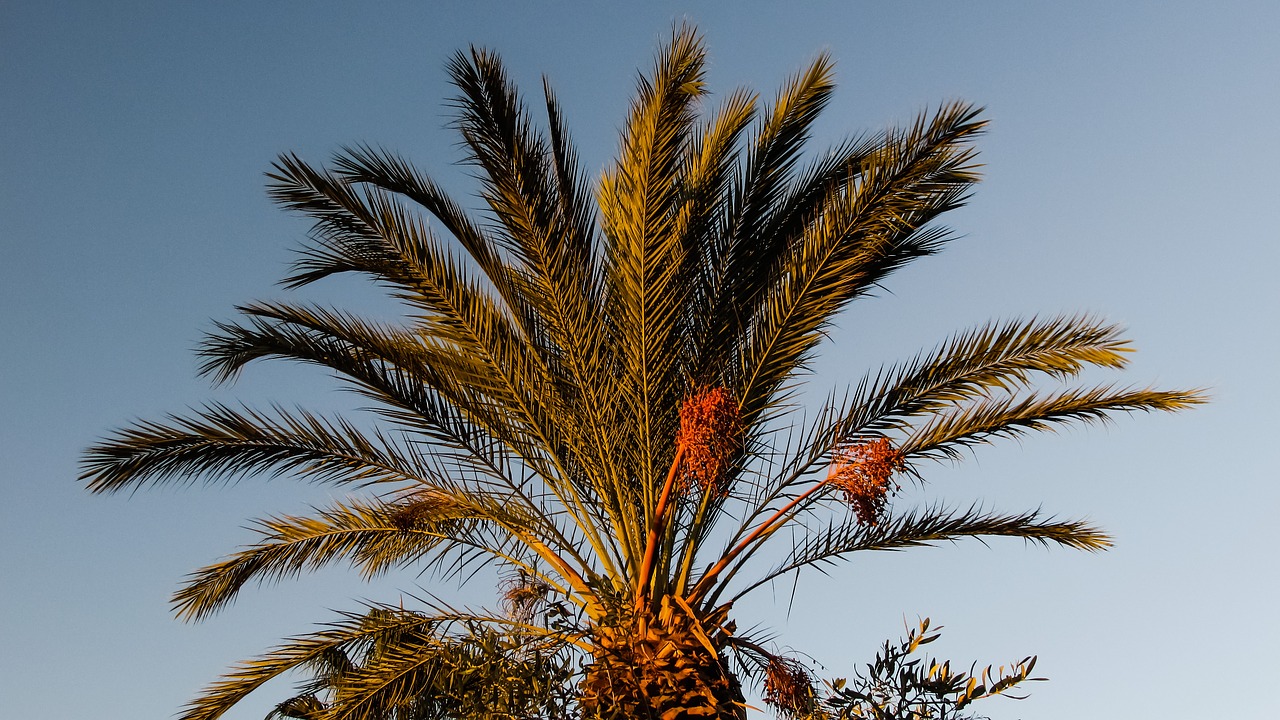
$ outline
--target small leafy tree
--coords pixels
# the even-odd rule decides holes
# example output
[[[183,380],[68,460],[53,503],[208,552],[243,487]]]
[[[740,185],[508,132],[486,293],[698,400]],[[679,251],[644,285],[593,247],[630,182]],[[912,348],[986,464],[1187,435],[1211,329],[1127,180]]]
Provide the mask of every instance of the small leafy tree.
[[[1089,367],[1121,368],[1129,348],[1116,326],[1083,315],[989,323],[955,335],[910,360],[872,370],[808,421],[795,419],[798,382],[843,308],[881,286],[900,267],[941,250],[951,237],[934,219],[963,203],[977,177],[971,141],[984,129],[977,110],[962,103],[946,104],[907,127],[853,137],[806,161],[811,126],[833,93],[832,62],[823,54],[792,78],[769,104],[741,89],[708,108],[702,41],[692,29],[679,28],[640,80],[614,163],[593,183],[580,168],[555,96],[544,86],[545,129],[540,129],[495,54],[473,49],[450,62],[461,136],[480,181],[485,218],[472,218],[428,176],[394,154],[365,146],[344,150],[325,168],[285,154],[270,173],[272,198],[315,222],[313,236],[284,285],[297,288],[343,272],[369,276],[405,305],[404,322],[389,325],[311,303],[257,302],[210,334],[202,350],[205,374],[229,382],[254,360],[274,358],[324,366],[370,401],[379,430],[308,412],[211,405],[185,416],[129,426],[87,451],[83,476],[93,492],[111,492],[156,484],[284,474],[350,489],[352,496],[307,515],[260,520],[257,542],[195,573],[173,598],[178,616],[198,621],[226,607],[250,581],[274,581],[342,561],[370,577],[403,567],[463,576],[478,564],[496,566],[505,580],[492,610],[456,609],[430,598],[414,609],[374,605],[236,667],[191,703],[183,718],[213,720],[271,678],[299,669],[313,677],[277,714],[302,718],[582,717],[654,719],[744,717],[743,682],[756,683],[775,708],[797,716],[943,717],[1026,678],[1030,661],[995,679],[907,659],[928,637],[923,626],[902,648],[887,648],[865,677],[822,694],[804,667],[735,623],[734,603],[773,580],[864,551],[905,548],[964,538],[1008,537],[1087,550],[1106,548],[1108,537],[1086,522],[937,504],[902,509],[889,502],[902,483],[923,483],[932,462],[955,459],[975,445],[1132,411],[1177,410],[1201,401],[1196,392],[1102,386],[1036,389],[1042,379],[1070,379]]]
[[[1006,670],[1005,665],[995,669],[989,665],[978,671],[975,665],[967,671],[953,671],[950,662],[915,656],[920,647],[939,638],[939,632],[930,633],[930,622],[926,617],[898,646],[887,641],[874,660],[850,682],[842,678],[829,682],[830,695],[820,704],[812,703],[811,716],[839,720],[855,718],[881,720],[958,720],[978,717],[968,712],[968,706],[979,700],[1003,694],[1010,697],[1009,691],[1024,682],[1044,679],[1030,676],[1037,661],[1033,655],[1013,664]]]

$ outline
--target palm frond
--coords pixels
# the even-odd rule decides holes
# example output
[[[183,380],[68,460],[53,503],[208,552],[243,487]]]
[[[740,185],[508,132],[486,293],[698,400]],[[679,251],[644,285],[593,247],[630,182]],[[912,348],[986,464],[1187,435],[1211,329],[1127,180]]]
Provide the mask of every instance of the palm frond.
[[[417,491],[400,501],[353,501],[315,509],[315,515],[274,517],[257,521],[253,528],[261,539],[251,546],[192,574],[171,600],[177,616],[189,620],[202,620],[233,601],[249,580],[268,584],[345,559],[360,569],[363,575],[370,578],[394,567],[420,563],[430,551],[439,548],[482,553],[507,562],[520,563],[512,556],[514,540],[507,534],[487,532],[495,526],[447,493],[430,489]]]
[[[564,272],[579,279],[584,291],[597,301],[600,292],[599,273],[597,215],[588,176],[581,170],[577,152],[572,143],[560,105],[548,81],[544,77],[543,86],[549,133],[548,140],[554,172],[555,194],[558,204],[558,220],[564,233],[562,240],[566,249],[563,255],[577,260],[564,267]]]
[[[1085,316],[1061,316],[1050,319],[989,323],[950,338],[930,353],[923,353],[906,362],[865,376],[857,385],[847,411],[839,421],[836,435],[846,437],[862,432],[881,433],[904,428],[910,420],[995,391],[1014,392],[1028,387],[1035,373],[1063,379],[1072,377],[1088,366],[1117,369],[1125,366],[1130,345],[1119,336],[1120,327]]]
[[[568,505],[573,505],[594,546],[605,556],[609,551],[592,511],[571,497],[580,491],[574,484],[581,476],[581,457],[576,455],[575,448],[559,439],[561,422],[567,416],[558,410],[563,404],[556,371],[537,350],[537,338],[528,336],[529,325],[516,323],[445,254],[441,252],[423,226],[378,192],[368,191],[362,204],[342,192],[342,188],[297,161],[284,168],[293,173],[294,185],[281,185],[291,192],[301,187],[338,202],[347,214],[356,216],[362,225],[376,230],[372,251],[382,252],[391,247],[390,261],[380,255],[368,271],[392,283],[398,295],[427,311],[425,331],[431,336],[456,344],[458,351],[475,354],[477,360],[493,369],[506,398],[487,415],[491,422],[501,422],[497,416],[506,413],[523,427],[532,441],[513,448]],[[328,243],[317,250],[323,272],[327,255],[333,255],[339,264],[354,265],[363,261],[369,234],[350,234],[343,228],[344,235],[324,238]],[[343,244],[354,239],[354,247]]]
[[[790,233],[770,225],[771,214],[776,212],[779,200],[790,192],[789,183],[814,121],[828,103],[834,89],[832,60],[824,54],[787,82],[771,106],[764,108],[764,120],[750,141],[748,157],[725,196],[727,207],[720,231],[709,242],[707,251],[715,261],[710,267],[707,280],[710,308],[702,322],[707,325],[696,361],[697,375],[731,366],[745,328],[762,298],[779,256],[798,235],[792,227]],[[812,208],[800,213],[808,220]],[[825,193],[828,182],[819,183]]]
[[[781,402],[785,380],[804,365],[834,315],[851,300],[870,291],[895,270],[914,259],[934,253],[948,237],[945,230],[925,226],[938,215],[961,204],[976,177],[968,142],[983,128],[976,109],[960,103],[944,107],[930,119],[922,118],[908,131],[889,135],[884,144],[867,158],[856,181],[832,191],[819,214],[806,227],[803,235],[773,270],[767,299],[752,320],[742,356],[743,417],[750,423],[767,418],[767,410]]]
[[[1123,390],[1106,385],[1093,388],[1069,390],[1044,395],[1032,393],[1021,396],[1010,394],[1000,397],[979,394],[977,400],[966,405],[948,403],[919,413],[928,419],[920,426],[912,428],[909,435],[897,448],[906,460],[908,470],[919,477],[918,461],[924,459],[961,459],[963,449],[1001,437],[1018,437],[1033,431],[1044,431],[1075,422],[1104,422],[1117,412],[1152,411],[1174,411],[1205,402],[1201,391]],[[777,521],[777,528],[790,523],[825,502],[830,493],[816,488],[823,481],[815,474],[815,465],[831,456],[835,442],[849,439],[837,429],[848,429],[831,404],[792,458],[779,473],[750,496],[749,510],[739,522],[730,544],[738,542],[770,512],[773,503],[789,496],[798,485],[808,484],[811,488],[797,497],[787,514]],[[1000,381],[1004,388],[1020,384],[1015,375]],[[759,546],[740,557],[735,568],[741,567]],[[771,532],[760,539],[760,545],[771,536]]]
[[[342,649],[353,655],[364,654],[370,647],[403,634],[431,633],[435,622],[430,618],[414,613],[375,607],[366,615],[346,614],[342,621],[329,624],[326,629],[312,634],[293,638],[264,655],[238,665],[220,679],[210,685],[186,707],[181,720],[216,720],[247,695],[265,683],[287,672],[322,660],[336,649]]]
[[[454,85],[462,94],[453,102],[459,116],[454,122],[468,150],[468,161],[481,169],[482,194],[498,222],[503,244],[524,266],[537,267],[544,264],[547,250],[556,245],[559,238],[548,237],[548,232],[555,224],[559,206],[549,148],[545,137],[534,128],[528,113],[499,58],[490,51],[473,48],[468,52],[457,52],[447,66]]]
[[[425,329],[430,335],[454,343],[497,371],[524,420],[537,427],[539,433],[551,433],[555,427],[545,419],[547,393],[555,386],[554,379],[518,325],[513,324],[510,316],[439,247],[425,227],[381,191],[368,191],[360,199],[338,178],[313,170],[297,158],[283,158],[277,165],[275,195],[281,203],[317,217],[319,243],[301,263],[296,283],[308,282],[336,271],[362,271],[392,285],[396,295],[424,310]],[[543,445],[558,449],[564,446],[553,439]]]
[[[475,375],[473,358],[455,353],[437,358],[429,339],[404,336],[405,330],[365,327],[353,318],[310,308],[291,308],[287,314],[281,304],[257,304],[242,308],[250,318],[242,324],[218,323],[218,330],[207,337],[200,353],[206,358],[202,371],[219,379],[231,379],[250,361],[262,358],[277,358],[315,364],[329,369],[352,384],[355,390],[377,403],[371,410],[413,435],[412,448],[429,444],[429,452],[416,452],[414,458],[423,466],[436,469],[436,477],[470,476],[481,487],[492,482],[510,489],[518,489],[517,468],[512,467],[512,457],[540,458],[523,430],[464,380]]]
[[[207,369],[227,377],[256,357],[275,356],[323,364],[352,380],[368,395],[403,411],[395,414],[422,425],[428,436],[465,451],[461,460],[525,496],[494,457],[486,438],[497,438],[537,474],[543,486],[555,494],[589,536],[590,542],[607,565],[622,554],[612,536],[601,534],[597,528],[606,524],[608,505],[581,502],[575,469],[581,457],[559,439],[565,431],[555,422],[557,415],[540,412],[535,422],[508,411],[513,407],[540,407],[524,398],[510,395],[511,385],[493,366],[447,348],[427,337],[409,335],[406,331],[369,325],[352,317],[315,308],[276,304],[260,304],[241,308],[250,318],[246,325],[224,325],[206,343]]]
[[[506,410],[513,403],[506,380],[489,364],[478,362],[473,355],[458,352],[428,336],[417,335],[401,329],[372,326],[353,317],[316,308],[261,303],[241,308],[247,317],[240,323],[221,323],[206,339],[200,353],[207,359],[202,370],[220,379],[233,377],[248,363],[259,358],[278,358],[320,365],[333,371],[367,397],[389,406],[388,416],[399,419],[433,439],[467,452],[486,467],[494,468],[492,439],[501,438],[501,444],[544,475],[551,472],[542,443],[536,440],[536,430]]]
[[[677,282],[686,264],[685,246],[674,225],[683,190],[681,179],[686,146],[696,120],[694,102],[703,95],[705,53],[700,39],[690,28],[680,28],[659,54],[652,78],[642,78],[622,138],[619,159],[599,182],[597,194],[605,243],[606,313],[613,336],[607,339],[625,378],[619,385],[620,410],[635,421],[627,423],[633,438],[624,447],[634,448],[630,464],[635,468],[645,507],[653,508],[663,473],[657,466],[671,456],[664,443],[672,435],[674,411],[685,388],[675,353],[670,350],[678,345],[679,311],[690,288]]]
[[[370,185],[411,200],[431,213],[460,244],[509,306],[519,308],[520,300],[511,290],[511,271],[499,253],[497,243],[451,198],[432,180],[406,161],[388,152],[364,145],[345,148],[333,158],[333,165],[339,177],[348,184]]]
[[[337,272],[364,272],[391,286],[394,294],[423,312],[424,330],[434,336],[454,343],[534,388],[547,384],[547,378],[520,327],[513,323],[512,309],[500,306],[440,245],[419,218],[414,217],[385,192],[375,188],[358,194],[338,176],[313,169],[295,157],[283,157],[277,162],[272,193],[279,203],[317,218],[316,243],[297,265],[297,273],[287,281],[293,285],[305,284]]]
[[[484,426],[492,424],[490,408],[509,405],[517,401],[510,395],[510,383],[498,370],[473,355],[459,353],[456,346],[429,333],[370,322],[347,313],[316,306],[262,302],[239,307],[246,320],[242,324],[218,323],[216,331],[206,336],[199,353],[206,359],[200,370],[221,383],[235,378],[247,364],[259,359],[274,357],[321,365],[364,388],[386,389],[385,377],[390,373],[411,378],[440,394]],[[403,397],[384,392],[381,397],[392,405],[403,405]]]
[[[682,320],[686,327],[682,332],[688,346],[679,353],[691,359],[685,373],[698,383],[724,385],[723,367],[702,361],[706,354],[700,344],[720,316],[716,303],[722,301],[725,289],[728,245],[723,227],[725,220],[733,210],[730,191],[739,174],[741,138],[757,113],[755,94],[739,89],[730,94],[715,114],[690,138],[683,179],[684,197],[674,224],[674,233],[685,242],[686,274],[677,282],[689,284],[696,291],[691,293]]]
[[[522,272],[516,279],[529,306],[534,309],[540,333],[533,336],[557,380],[557,423],[571,425],[572,435],[587,440],[562,450],[575,460],[560,459],[566,475],[587,484],[570,483],[565,486],[565,500],[578,506],[584,515],[599,517],[586,509],[584,497],[600,499],[615,534],[623,536],[621,561],[635,542],[626,538],[624,508],[615,500],[624,481],[607,459],[614,450],[613,423],[603,414],[604,399],[612,394],[613,375],[602,364],[598,349],[601,325],[594,316],[601,295],[594,257],[594,233],[582,225],[591,214],[580,206],[586,198],[579,187],[574,157],[565,145],[565,132],[553,95],[547,93],[547,108],[552,127],[552,142],[533,129],[532,122],[496,55],[476,49],[456,55],[448,69],[462,94],[456,102],[461,114],[456,124],[469,148],[471,160],[482,169],[483,195],[499,223],[506,246],[520,261]],[[585,530],[597,547],[608,545],[593,522]]]
[[[277,407],[272,417],[246,408],[236,409],[220,404],[211,404],[195,411],[192,417],[169,416],[165,422],[140,421],[88,449],[82,464],[81,478],[93,492],[112,492],[154,484],[226,481],[252,473],[264,473],[271,477],[291,472],[311,481],[349,485],[364,485],[389,482],[408,485],[448,482],[442,478],[425,476],[423,466],[406,455],[406,451],[378,432],[370,438],[344,419],[324,419],[303,411],[287,412]]]
[[[404,633],[367,654],[363,662],[334,684],[328,717],[337,720],[380,720],[399,710],[409,717],[448,718],[487,715],[514,717],[536,716],[542,709],[564,703],[562,683],[568,670],[554,660],[565,644],[555,639],[505,635],[491,627],[471,625],[464,634],[445,636],[435,633]]]
[[[1120,389],[1110,385],[1069,390],[1047,395],[1034,393],[986,399],[947,411],[934,412],[900,444],[899,449],[908,459],[958,459],[963,449],[1001,437],[1017,437],[1033,431],[1043,431],[1074,422],[1094,423],[1107,421],[1116,412],[1176,411],[1206,402],[1203,393],[1196,391],[1162,391],[1150,389]]]
[[[447,611],[430,615],[377,604],[367,606],[365,613],[343,613],[343,619],[312,635],[296,637],[263,656],[239,665],[188,705],[181,720],[215,720],[259,686],[294,669],[312,669],[319,677],[305,685],[299,698],[313,698],[282,708],[318,711],[317,717],[326,720],[341,718],[382,720],[403,709],[408,717],[457,718],[464,707],[477,712],[496,700],[520,701],[526,710],[539,704],[565,703],[561,688],[569,668],[561,655],[573,642],[557,632],[512,633],[507,624],[485,616]]]
[[[734,595],[735,600],[776,579],[808,567],[823,566],[849,560],[852,553],[871,550],[899,550],[971,538],[1012,537],[1046,546],[1053,544],[1090,551],[1104,550],[1111,545],[1110,537],[1085,521],[1059,520],[1044,515],[1038,510],[1015,514],[1004,514],[985,511],[976,506],[960,509],[936,505],[916,510],[870,525],[860,522],[852,514],[830,523],[823,529],[805,529],[783,561]]]
[[[280,703],[267,715],[265,720],[280,720],[285,717],[295,720],[323,720],[327,707],[313,694],[302,694],[288,699]]]
[[[1054,318],[990,322],[949,338],[930,351],[920,353],[912,359],[868,373],[840,401],[833,395],[791,449],[789,461],[769,481],[761,484],[752,502],[765,505],[784,491],[805,479],[816,464],[827,462],[838,444],[910,429],[914,420],[955,406],[959,402],[988,397],[992,391],[1015,391],[1029,387],[1037,373],[1063,379],[1076,375],[1088,365],[1115,369],[1124,367],[1131,346],[1119,336],[1120,327],[1089,316],[1059,316]]]

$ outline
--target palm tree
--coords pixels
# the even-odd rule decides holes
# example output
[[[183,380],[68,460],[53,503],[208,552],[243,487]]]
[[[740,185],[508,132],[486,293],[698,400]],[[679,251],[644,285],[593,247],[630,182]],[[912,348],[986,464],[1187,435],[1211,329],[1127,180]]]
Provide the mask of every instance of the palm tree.
[[[458,94],[456,127],[481,181],[486,217],[476,220],[428,177],[397,156],[366,145],[342,150],[327,168],[282,155],[269,175],[273,200],[314,220],[313,236],[283,284],[294,289],[343,272],[370,276],[408,309],[398,326],[315,305],[264,301],[241,307],[239,321],[219,325],[203,344],[204,374],[226,382],[256,359],[279,358],[324,366],[372,402],[376,424],[279,409],[266,412],[220,404],[121,430],[88,451],[82,475],[94,493],[160,484],[279,473],[364,491],[308,516],[261,519],[257,543],[195,573],[173,598],[178,617],[199,620],[228,605],[249,580],[274,581],[335,562],[349,562],[369,577],[400,567],[469,575],[473,568],[492,565],[506,580],[494,611],[458,609],[426,597],[420,610],[375,605],[237,667],[190,704],[184,718],[214,719],[269,679],[302,668],[316,679],[279,711],[293,717],[362,718],[556,716],[662,718],[744,716],[743,682],[755,682],[784,713],[819,712],[808,673],[735,624],[734,603],[772,580],[867,550],[910,547],[961,538],[1005,536],[1089,550],[1107,547],[1108,537],[1088,523],[968,507],[889,508],[900,481],[922,483],[932,461],[958,458],[972,445],[1136,410],[1175,410],[1201,401],[1198,393],[1104,386],[1037,390],[1037,378],[1067,379],[1090,367],[1121,368],[1129,348],[1116,327],[1085,315],[990,323],[955,335],[907,361],[874,370],[808,420],[796,420],[798,381],[842,310],[908,262],[940,251],[951,237],[933,219],[963,203],[977,177],[971,142],[985,126],[975,107],[946,103],[908,127],[850,138],[809,162],[804,153],[812,125],[833,94],[832,61],[823,54],[788,81],[770,105],[739,89],[708,110],[703,41],[684,26],[661,48],[651,73],[640,79],[615,161],[593,185],[579,165],[555,97],[543,83],[547,124],[540,129],[495,54],[476,49],[458,53],[447,67]],[[506,678],[507,700],[491,698],[494,678]]]

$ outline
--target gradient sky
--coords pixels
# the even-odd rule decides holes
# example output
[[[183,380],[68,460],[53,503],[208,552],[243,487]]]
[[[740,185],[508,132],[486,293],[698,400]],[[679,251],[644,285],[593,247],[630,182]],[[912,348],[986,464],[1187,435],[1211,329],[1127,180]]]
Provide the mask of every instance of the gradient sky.
[[[946,218],[962,239],[892,278],[882,296],[854,306],[816,367],[810,398],[988,318],[1091,311],[1126,324],[1139,352],[1119,383],[1212,388],[1213,404],[1177,416],[1145,416],[982,448],[964,465],[935,468],[926,495],[1012,511],[1037,507],[1095,521],[1116,535],[1117,548],[1096,556],[1006,542],[968,543],[860,559],[825,576],[808,574],[789,613],[786,590],[737,611],[741,626],[763,623],[823,664],[822,676],[843,676],[920,615],[948,628],[938,652],[957,661],[1007,662],[1038,653],[1043,676],[1027,701],[992,700],[980,709],[995,718],[1280,717],[1272,655],[1280,636],[1275,531],[1274,411],[1280,397],[1276,206],[1280,101],[1280,2],[676,2],[615,3],[7,2],[0,6],[0,640],[0,714],[13,718],[78,717],[113,720],[167,717],[226,667],[367,598],[388,601],[422,586],[452,598],[483,598],[490,588],[455,589],[409,575],[362,587],[342,570],[247,593],[233,608],[198,626],[172,619],[167,598],[185,574],[248,542],[247,520],[324,501],[335,491],[279,480],[91,497],[75,479],[81,450],[115,427],[219,398],[333,409],[350,402],[318,371],[264,364],[234,387],[212,389],[195,375],[194,343],[238,302],[284,295],[275,283],[307,228],[266,201],[262,173],[281,151],[320,161],[341,145],[366,141],[400,151],[465,197],[473,189],[450,130],[444,61],[469,43],[497,49],[529,94],[545,73],[557,89],[587,166],[598,170],[610,159],[638,68],[649,68],[658,40],[683,18],[701,26],[711,53],[710,85],[720,96],[743,84],[770,98],[781,81],[824,48],[837,59],[840,90],[816,132],[815,152],[851,133],[904,121],[955,97],[985,105],[992,129],[979,143],[987,176],[970,205]],[[307,297],[378,308],[360,284],[342,280],[314,289]],[[289,689],[273,684],[226,717],[261,718]]]

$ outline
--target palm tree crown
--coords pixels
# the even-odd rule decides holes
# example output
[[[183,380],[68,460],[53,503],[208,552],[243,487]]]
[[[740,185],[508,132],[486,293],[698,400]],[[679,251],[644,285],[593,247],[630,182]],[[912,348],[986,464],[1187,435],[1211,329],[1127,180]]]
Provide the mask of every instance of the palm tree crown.
[[[185,718],[214,719],[268,679],[302,667],[316,678],[277,713],[300,718],[553,717],[742,717],[744,681],[756,681],[771,704],[792,715],[823,713],[804,668],[736,628],[733,603],[773,579],[869,549],[900,548],[965,537],[1009,536],[1091,550],[1107,546],[1107,536],[1084,522],[935,505],[891,512],[887,501],[901,482],[921,482],[930,461],[955,458],[971,445],[1133,410],[1173,410],[1198,402],[1198,393],[1102,386],[1037,391],[1038,377],[1069,378],[1089,367],[1120,368],[1129,348],[1115,326],[1084,316],[991,323],[963,332],[904,362],[874,370],[807,422],[793,420],[798,380],[840,311],[908,262],[941,250],[950,235],[931,221],[963,203],[977,177],[971,142],[985,125],[971,105],[947,103],[907,127],[851,138],[810,162],[803,154],[812,126],[833,93],[832,61],[823,54],[788,81],[770,104],[740,89],[708,109],[704,48],[696,31],[679,27],[639,83],[615,160],[593,184],[579,165],[554,94],[544,86],[546,126],[539,127],[494,54],[475,49],[457,54],[447,68],[458,91],[456,125],[480,179],[486,217],[475,220],[423,173],[393,154],[370,147],[346,148],[325,168],[283,155],[269,175],[273,200],[314,220],[312,238],[283,284],[296,288],[342,272],[369,275],[408,308],[404,322],[393,326],[317,305],[266,301],[242,306],[240,320],[219,325],[203,344],[204,373],[225,382],[256,359],[279,358],[323,365],[370,400],[381,430],[304,412],[210,405],[191,414],[127,427],[88,451],[83,474],[93,492],[250,474],[286,474],[365,491],[307,516],[259,520],[258,542],[196,573],[173,599],[179,617],[199,620],[225,607],[250,580],[276,580],[334,562],[349,562],[369,576],[405,566],[448,573],[493,563],[506,578],[492,611],[374,606],[236,668],[191,704]]]

